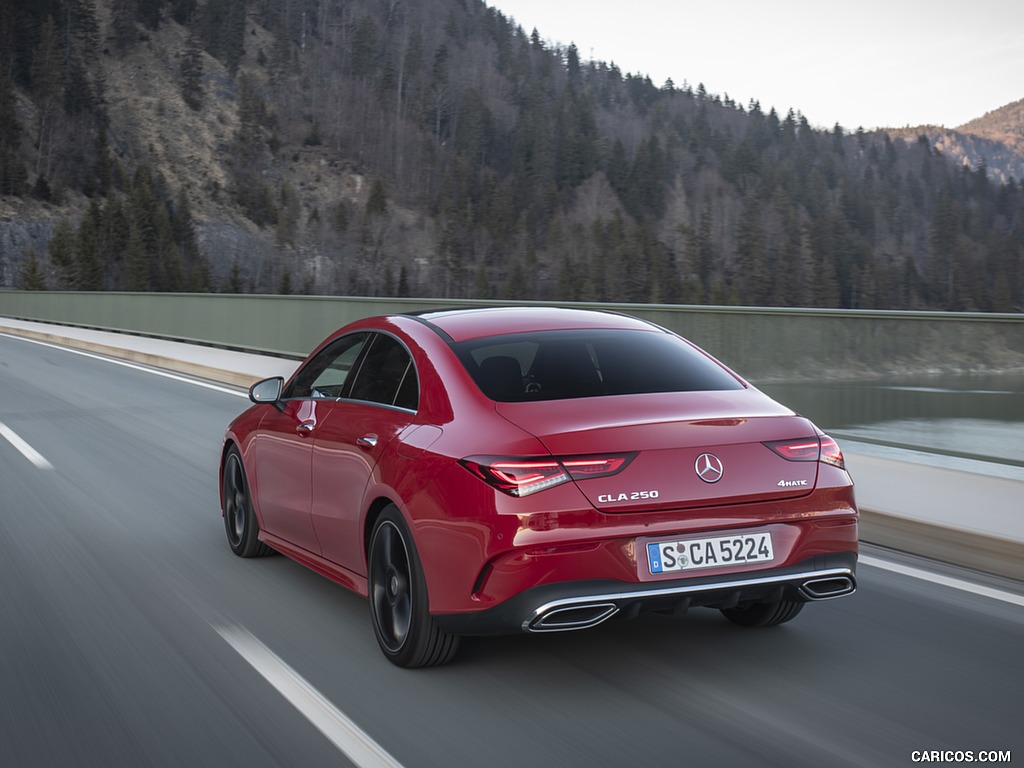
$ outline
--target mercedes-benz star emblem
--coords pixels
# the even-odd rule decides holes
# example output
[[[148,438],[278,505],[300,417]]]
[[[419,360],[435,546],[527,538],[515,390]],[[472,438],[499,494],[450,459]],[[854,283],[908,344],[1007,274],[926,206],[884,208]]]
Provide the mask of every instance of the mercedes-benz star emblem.
[[[714,483],[720,480],[723,474],[724,469],[721,460],[713,454],[708,453],[704,453],[697,457],[695,464],[695,470],[700,479],[707,483]]]

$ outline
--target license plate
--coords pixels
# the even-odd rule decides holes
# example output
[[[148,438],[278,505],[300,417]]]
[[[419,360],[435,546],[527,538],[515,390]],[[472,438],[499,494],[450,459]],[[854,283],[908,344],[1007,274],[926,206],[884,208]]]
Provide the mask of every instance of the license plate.
[[[770,532],[766,531],[708,538],[673,541],[651,542],[646,545],[650,572],[656,574],[693,570],[703,568],[740,565],[771,562],[774,557]]]

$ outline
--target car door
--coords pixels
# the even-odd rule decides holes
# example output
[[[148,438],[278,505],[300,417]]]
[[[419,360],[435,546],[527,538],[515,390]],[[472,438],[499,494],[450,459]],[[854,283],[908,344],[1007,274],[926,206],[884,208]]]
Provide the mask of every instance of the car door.
[[[345,390],[349,375],[369,337],[369,333],[357,333],[342,337],[329,344],[304,364],[290,382],[276,406],[267,408],[252,446],[256,493],[265,531],[311,552],[320,554],[320,547],[311,521],[311,460],[314,439],[335,400]]]
[[[357,573],[364,573],[363,543],[360,531],[364,493],[376,464],[396,436],[414,421],[418,404],[418,378],[410,353],[397,338],[383,333],[374,335],[361,361],[352,386],[344,397],[332,403],[330,411],[316,432],[313,449],[313,480],[312,521],[324,558]]]

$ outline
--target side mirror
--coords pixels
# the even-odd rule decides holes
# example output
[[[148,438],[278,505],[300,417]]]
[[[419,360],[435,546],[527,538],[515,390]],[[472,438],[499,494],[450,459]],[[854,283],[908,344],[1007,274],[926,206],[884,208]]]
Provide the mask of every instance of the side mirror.
[[[272,404],[278,402],[281,397],[284,382],[283,378],[278,376],[258,381],[249,388],[249,398],[253,403],[262,404]]]

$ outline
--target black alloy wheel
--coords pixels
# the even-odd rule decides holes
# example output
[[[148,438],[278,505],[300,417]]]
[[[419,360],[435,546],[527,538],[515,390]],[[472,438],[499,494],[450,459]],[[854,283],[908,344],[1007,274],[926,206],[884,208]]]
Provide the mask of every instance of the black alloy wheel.
[[[244,467],[239,453],[236,447],[231,447],[225,458],[222,477],[222,508],[226,533],[230,548],[237,556],[246,558],[263,556],[274,553],[269,547],[258,539],[259,527],[253,512]]]
[[[381,514],[376,523],[370,540],[368,556],[368,592],[373,629],[382,652],[393,663],[402,667],[413,668],[445,664],[453,658],[458,646],[458,638],[440,629],[429,612],[429,602],[421,564],[413,542],[399,510],[390,504]]]

